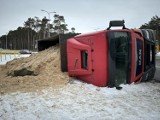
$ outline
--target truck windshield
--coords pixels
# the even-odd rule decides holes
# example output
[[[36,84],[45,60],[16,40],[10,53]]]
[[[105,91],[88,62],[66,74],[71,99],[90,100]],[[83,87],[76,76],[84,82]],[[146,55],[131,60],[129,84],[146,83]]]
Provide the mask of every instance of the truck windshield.
[[[110,75],[114,76],[115,77],[111,77],[112,83],[114,80],[114,86],[118,86],[123,83],[128,83],[129,78],[130,74],[129,67],[130,69],[131,59],[131,47],[130,43],[131,39],[130,34],[127,32],[116,32],[112,31],[114,32],[108,32],[109,48],[109,65],[109,69],[111,69]]]

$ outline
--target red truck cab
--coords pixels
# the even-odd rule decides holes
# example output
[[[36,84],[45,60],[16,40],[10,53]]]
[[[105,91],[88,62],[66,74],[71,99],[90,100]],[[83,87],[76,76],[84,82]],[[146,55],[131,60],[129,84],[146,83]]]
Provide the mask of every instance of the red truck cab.
[[[117,87],[121,84],[129,84],[140,80],[145,81],[152,78],[155,72],[155,43],[154,32],[151,30],[139,30],[127,29],[124,25],[124,21],[111,21],[110,26],[107,30],[105,30],[88,34],[81,34],[67,40],[67,50],[68,70],[69,76],[73,76],[83,81],[102,87],[108,86],[109,87]],[[115,26],[120,26],[122,25],[124,29],[112,30],[109,28]]]

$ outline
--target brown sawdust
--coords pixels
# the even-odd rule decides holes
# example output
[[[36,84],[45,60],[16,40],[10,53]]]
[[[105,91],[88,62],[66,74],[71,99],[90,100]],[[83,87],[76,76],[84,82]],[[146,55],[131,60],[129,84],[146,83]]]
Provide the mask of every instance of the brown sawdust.
[[[5,94],[7,93],[20,91],[21,92],[29,92],[41,90],[46,88],[47,87],[58,88],[63,86],[67,84],[69,79],[68,74],[66,73],[61,72],[60,67],[60,58],[59,53],[60,51],[58,45],[53,47],[52,47],[45,50],[36,54],[32,54],[30,57],[26,58],[19,58],[9,62],[6,65],[0,66],[0,94]],[[35,76],[18,76],[16,77],[8,76],[8,73],[10,73],[15,70],[22,69],[20,68],[26,68],[34,71],[34,73],[38,74]]]

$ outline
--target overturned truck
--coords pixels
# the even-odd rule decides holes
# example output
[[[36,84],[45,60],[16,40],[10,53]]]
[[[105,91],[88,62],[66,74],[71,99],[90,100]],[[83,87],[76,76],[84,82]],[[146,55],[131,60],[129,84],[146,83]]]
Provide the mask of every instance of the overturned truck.
[[[95,84],[93,85],[104,87],[106,86],[111,87],[117,87],[121,84],[129,84],[133,82],[147,81],[154,77],[155,71],[155,32],[150,29],[130,29],[126,28],[123,21],[111,21],[107,30],[105,30],[88,34],[83,34],[77,35],[73,37],[71,36],[67,37],[62,36],[59,40],[61,55],[61,68],[63,72],[68,71],[69,76],[77,77],[79,79],[88,83]],[[111,30],[111,27],[116,27],[121,26],[124,28],[115,30]]]

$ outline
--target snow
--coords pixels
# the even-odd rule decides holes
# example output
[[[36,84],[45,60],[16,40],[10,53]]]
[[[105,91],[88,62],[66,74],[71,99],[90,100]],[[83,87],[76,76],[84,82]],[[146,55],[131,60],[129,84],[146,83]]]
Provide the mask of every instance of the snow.
[[[159,52],[155,55],[160,56],[160,52]]]
[[[160,52],[159,51],[156,55],[156,56],[160,56]]]
[[[0,55],[0,65],[3,65],[7,63],[7,62],[12,60],[16,58],[27,57],[31,56],[29,55],[31,54],[17,54],[13,55],[15,54],[5,55],[3,53],[1,57]],[[5,58],[5,56],[6,56],[6,57]]]
[[[160,59],[160,53],[159,51],[156,55],[156,59]]]
[[[9,93],[5,95],[0,95],[0,120],[13,120],[11,119],[20,120],[36,120],[34,119],[43,120],[53,120],[51,119],[60,120],[85,120],[83,119],[90,120],[117,120],[121,119],[126,120],[160,120],[160,83],[155,81],[148,82],[146,83],[126,85],[122,85],[123,89],[121,90],[116,90],[115,88],[99,87],[94,86],[90,84],[79,82],[81,81],[74,80],[73,84],[68,83],[66,86],[59,88],[48,88],[38,91],[27,93],[17,92],[13,93]]]

